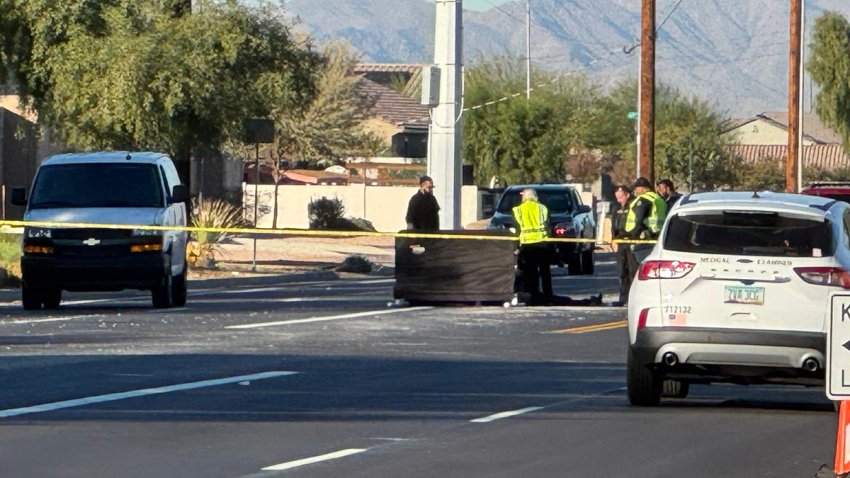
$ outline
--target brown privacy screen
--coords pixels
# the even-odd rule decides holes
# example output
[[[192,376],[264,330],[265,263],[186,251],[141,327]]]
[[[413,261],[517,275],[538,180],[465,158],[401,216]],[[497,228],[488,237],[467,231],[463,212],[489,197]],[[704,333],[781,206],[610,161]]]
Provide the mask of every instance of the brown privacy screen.
[[[503,240],[431,238],[427,237],[415,238],[395,237],[395,279],[394,298],[415,302],[502,302],[511,300],[514,293],[515,255],[516,241]],[[509,231],[450,231],[453,236],[478,236],[511,237]]]

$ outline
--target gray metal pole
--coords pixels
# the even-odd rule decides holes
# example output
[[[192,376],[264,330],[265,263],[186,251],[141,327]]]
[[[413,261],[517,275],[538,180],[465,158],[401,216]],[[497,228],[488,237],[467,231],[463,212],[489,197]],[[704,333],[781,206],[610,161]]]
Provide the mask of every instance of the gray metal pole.
[[[258,190],[258,185],[260,176],[259,161],[259,143],[255,143],[255,170],[254,207],[254,227],[257,228],[258,218],[258,205],[259,201]],[[256,267],[257,240],[256,235],[253,239],[252,271],[256,272]]]
[[[463,88],[462,21],[462,0],[436,0],[435,49],[435,64],[441,71],[439,105],[432,110],[428,156],[428,171],[435,184],[434,194],[440,205],[440,226],[444,229],[460,229],[460,197],[462,173],[461,145],[462,139],[461,121]]]
[[[689,143],[689,176],[688,183],[689,193],[693,193],[693,173],[694,159],[693,140],[691,139]]]
[[[526,0],[526,7],[527,11],[526,20],[526,53],[527,87],[527,100],[530,100],[531,90],[531,13],[530,0]]]

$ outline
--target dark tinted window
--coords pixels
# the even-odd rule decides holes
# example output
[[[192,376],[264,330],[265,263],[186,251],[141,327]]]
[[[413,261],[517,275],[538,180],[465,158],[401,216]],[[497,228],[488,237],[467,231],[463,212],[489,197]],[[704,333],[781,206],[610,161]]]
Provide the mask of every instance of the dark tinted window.
[[[850,195],[844,194],[823,194],[822,197],[824,197],[836,200],[845,202],[850,203]]]
[[[30,200],[30,209],[65,207],[164,207],[162,184],[154,164],[116,164],[90,163],[85,164],[56,165],[43,167],[39,171]]]
[[[673,216],[670,220],[664,240],[665,249],[676,251],[713,254],[813,257],[832,255],[833,251],[831,230],[828,222],[783,216],[775,213],[753,212],[721,212],[723,213],[680,216]]]
[[[548,208],[550,213],[563,213],[568,212],[573,209],[572,205],[572,201],[568,191],[564,189],[560,190],[556,190],[548,189],[546,190],[536,189],[540,202]],[[496,211],[507,214],[511,214],[513,208],[521,203],[521,194],[522,189],[513,189],[505,192],[502,196]]]

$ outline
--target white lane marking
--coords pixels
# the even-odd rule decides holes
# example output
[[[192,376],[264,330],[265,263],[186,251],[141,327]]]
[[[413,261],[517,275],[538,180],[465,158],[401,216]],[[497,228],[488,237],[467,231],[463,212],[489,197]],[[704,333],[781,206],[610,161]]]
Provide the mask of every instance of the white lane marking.
[[[275,287],[268,287],[248,289],[240,289],[232,290],[218,291],[218,293],[223,294],[234,294],[251,293],[260,292],[277,291],[282,290],[285,288],[279,286]]]
[[[29,319],[7,320],[0,321],[0,325],[10,325],[29,324],[53,322],[66,321],[85,318],[101,318],[106,316],[102,314],[98,314],[96,315],[79,315],[73,316],[52,318],[40,319]]]
[[[166,393],[216,386],[250,380],[261,380],[296,374],[299,373],[294,371],[271,371],[255,374],[199,381],[160,387],[143,389],[81,398],[12,409],[0,410],[0,418],[4,418],[28,414],[82,406],[93,404]]]
[[[328,460],[337,459],[367,451],[369,449],[346,449],[318,456],[317,456],[283,463],[262,468],[262,471],[280,471]]]
[[[488,423],[497,420],[540,410],[545,407],[528,407],[522,409],[498,413],[485,417],[476,419],[469,421],[472,423]]]
[[[224,327],[227,329],[246,329],[268,327],[282,325],[286,325],[319,322],[362,317],[382,315],[407,311],[413,311],[428,310],[434,308],[429,306],[413,307],[400,309],[371,311],[333,316],[319,317],[314,317],[306,319],[299,319],[291,320],[239,325]]]
[[[102,303],[123,302],[129,302],[148,301],[151,299],[148,297],[115,297],[117,298],[99,299],[84,300],[66,301],[64,300],[60,303],[63,305],[82,305]]]

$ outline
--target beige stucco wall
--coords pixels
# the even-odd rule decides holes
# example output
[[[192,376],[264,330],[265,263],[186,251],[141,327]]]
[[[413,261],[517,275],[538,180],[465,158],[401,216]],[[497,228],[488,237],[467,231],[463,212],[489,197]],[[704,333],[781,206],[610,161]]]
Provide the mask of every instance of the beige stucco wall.
[[[345,216],[368,219],[379,232],[395,232],[406,228],[405,217],[409,200],[418,188],[414,186],[367,186],[360,183],[340,186],[306,185],[281,185],[278,190],[278,213],[277,228],[294,228],[305,229],[309,227],[307,211],[308,204],[313,200],[323,197],[340,199],[345,207]],[[461,224],[465,225],[480,219],[480,211],[477,186],[463,186],[461,192]],[[260,215],[257,227],[271,228],[274,185],[259,185],[258,190]],[[254,184],[243,184],[246,212],[248,219],[253,220]]]
[[[761,119],[758,119],[730,131],[724,134],[724,137],[729,137],[737,140],[739,144],[746,145],[787,145],[788,141],[788,135],[786,130]],[[811,140],[804,139],[803,144],[808,145],[812,144]]]
[[[17,114],[25,118],[31,122],[36,123],[37,121],[37,115],[31,110],[24,109],[20,102],[20,96],[16,95],[0,95],[0,107],[4,108]]]

